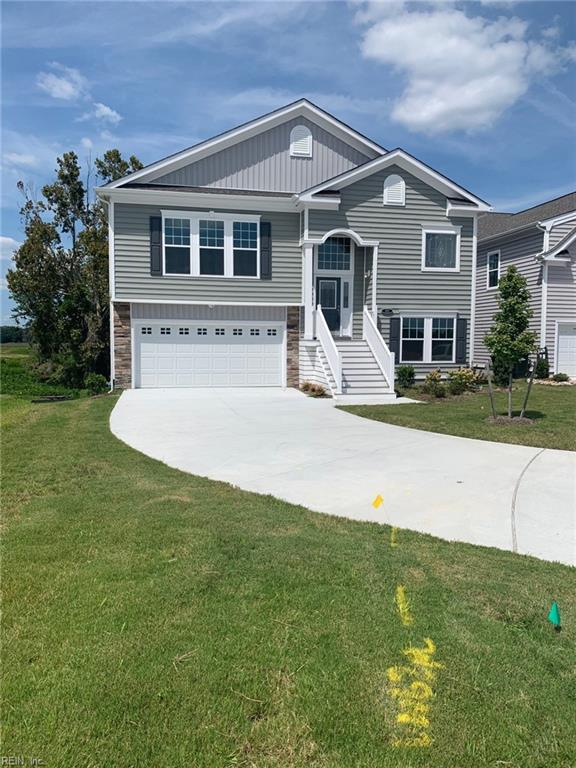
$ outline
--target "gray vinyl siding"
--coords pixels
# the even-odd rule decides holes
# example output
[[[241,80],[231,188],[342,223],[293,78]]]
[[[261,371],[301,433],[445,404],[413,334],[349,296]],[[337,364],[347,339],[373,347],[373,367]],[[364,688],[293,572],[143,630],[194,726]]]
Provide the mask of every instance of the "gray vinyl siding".
[[[265,191],[300,192],[368,161],[373,156],[367,156],[319,126],[304,118],[296,118],[285,123],[182,168],[155,178],[154,182],[160,184],[242,189]],[[290,157],[290,132],[295,125],[307,125],[312,133],[312,158]]]
[[[286,320],[286,307],[262,306],[216,306],[198,305],[146,304],[136,303],[131,306],[131,320],[147,320],[218,321],[229,322],[233,321],[242,322],[277,322]]]
[[[149,217],[162,215],[159,207],[133,204],[115,204],[114,211],[115,297],[116,301],[157,300],[192,302],[197,301],[294,304],[300,304],[302,300],[302,258],[299,243],[299,217],[297,213],[261,212],[262,220],[271,222],[272,242],[272,280],[233,278],[150,276],[150,254]]]
[[[551,370],[558,372],[556,366],[556,330],[557,322],[576,322],[576,246],[572,246],[570,250],[571,258],[571,264],[560,264],[548,266],[548,282],[546,328],[546,346],[548,347]]]
[[[531,306],[534,313],[529,326],[540,337],[542,266],[534,257],[543,249],[543,232],[536,228],[519,233],[506,235],[478,245],[476,284],[476,307],[474,361],[477,364],[486,364],[489,360],[489,354],[484,344],[484,337],[491,327],[494,314],[497,309],[497,289],[487,289],[487,256],[489,252],[500,250],[500,273],[502,277],[512,264],[526,278],[531,295]]]
[[[392,309],[395,315],[409,316],[413,313],[435,317],[458,315],[468,320],[468,333],[470,326],[473,237],[473,221],[471,217],[446,217],[446,197],[402,168],[392,166],[341,190],[341,205],[338,211],[309,211],[310,237],[320,237],[333,228],[351,229],[363,238],[378,241],[377,301],[380,327],[383,337],[389,341],[389,318],[380,314],[382,309]],[[461,226],[460,272],[423,272],[421,268],[422,250],[422,227],[428,224]],[[384,179],[391,174],[398,174],[404,179],[406,186],[406,204],[402,207],[384,206],[382,201]],[[370,305],[372,260],[370,252],[367,258],[366,269],[370,276],[366,293]],[[432,368],[439,367],[438,363],[415,365],[417,375],[423,375]],[[355,310],[354,327],[361,334],[361,308],[358,316]],[[454,366],[450,364],[441,364],[444,371]],[[363,275],[356,275],[358,281]]]
[[[552,248],[569,233],[573,230],[576,225],[576,216],[575,218],[557,225],[550,230],[548,248]]]
[[[367,303],[371,309],[372,272],[372,256],[371,249],[367,249],[356,247],[355,252],[353,287],[353,338],[361,339],[363,334],[363,308]]]

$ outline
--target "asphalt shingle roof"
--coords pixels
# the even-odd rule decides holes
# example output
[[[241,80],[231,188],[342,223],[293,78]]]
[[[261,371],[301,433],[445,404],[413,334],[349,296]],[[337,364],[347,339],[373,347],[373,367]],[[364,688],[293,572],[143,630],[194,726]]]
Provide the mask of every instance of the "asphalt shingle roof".
[[[478,219],[478,237],[479,241],[545,220],[576,210],[576,191],[522,211],[513,214],[492,212],[480,215]]]

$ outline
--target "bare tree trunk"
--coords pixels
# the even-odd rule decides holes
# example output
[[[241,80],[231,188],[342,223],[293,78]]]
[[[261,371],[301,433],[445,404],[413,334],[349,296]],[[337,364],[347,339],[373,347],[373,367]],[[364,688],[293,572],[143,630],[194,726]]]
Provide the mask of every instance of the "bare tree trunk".
[[[489,393],[492,415],[493,419],[497,419],[492,382],[492,371],[489,365],[487,367],[487,377]]]
[[[512,397],[513,375],[513,371],[512,366],[509,371],[508,388],[508,417],[512,419]]]
[[[538,355],[533,364],[525,396],[520,415],[520,418],[523,418],[525,414],[535,375],[536,367],[539,357]]]

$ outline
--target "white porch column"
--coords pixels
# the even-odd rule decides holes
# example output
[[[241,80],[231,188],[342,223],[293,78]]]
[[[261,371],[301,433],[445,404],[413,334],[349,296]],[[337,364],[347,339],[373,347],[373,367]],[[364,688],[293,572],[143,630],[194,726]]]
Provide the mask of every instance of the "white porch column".
[[[304,307],[304,339],[310,340],[314,338],[314,314],[313,316],[314,304],[313,260],[313,245],[303,245],[303,281],[302,292]]]
[[[378,247],[376,244],[373,248],[372,280],[372,314],[374,322],[377,324],[377,299],[378,255]]]

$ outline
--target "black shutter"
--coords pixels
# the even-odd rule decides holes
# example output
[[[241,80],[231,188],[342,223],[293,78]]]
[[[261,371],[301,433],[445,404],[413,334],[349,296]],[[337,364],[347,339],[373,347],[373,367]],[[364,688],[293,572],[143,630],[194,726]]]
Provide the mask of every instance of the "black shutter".
[[[456,352],[455,359],[456,363],[462,364],[466,364],[467,332],[467,319],[463,318],[458,318],[456,322]]]
[[[401,317],[390,317],[389,340],[389,350],[395,354],[395,361],[397,365],[400,360],[400,335]]]
[[[272,252],[271,229],[271,222],[260,222],[260,279],[267,280],[272,280]]]
[[[162,275],[162,218],[158,216],[150,216],[150,274],[154,276],[158,276]]]

